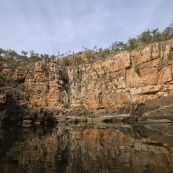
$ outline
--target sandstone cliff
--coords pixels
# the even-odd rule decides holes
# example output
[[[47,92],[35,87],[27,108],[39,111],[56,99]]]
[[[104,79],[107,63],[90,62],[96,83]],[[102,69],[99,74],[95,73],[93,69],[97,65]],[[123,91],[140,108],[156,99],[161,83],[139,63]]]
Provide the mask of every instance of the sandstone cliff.
[[[173,76],[172,72],[173,62],[173,42],[171,39],[170,41],[151,44],[145,47],[139,48],[130,52],[128,51],[122,52],[107,59],[98,61],[91,63],[63,68],[58,65],[57,61],[52,61],[48,63],[44,61],[38,62],[35,65],[27,74],[25,80],[25,84],[27,85],[30,92],[28,99],[29,102],[36,105],[44,107],[60,107],[65,103],[69,102],[71,107],[83,107],[91,109],[96,109],[113,107],[132,102],[143,102],[157,98],[163,97],[173,93]]]

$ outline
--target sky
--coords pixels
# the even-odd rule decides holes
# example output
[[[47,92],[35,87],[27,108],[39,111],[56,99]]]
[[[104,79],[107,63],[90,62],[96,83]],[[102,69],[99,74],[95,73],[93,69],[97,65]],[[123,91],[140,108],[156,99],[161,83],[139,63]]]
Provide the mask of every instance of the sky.
[[[160,31],[169,26],[173,21],[173,0],[97,0],[0,0],[0,48],[14,50],[19,53],[23,50],[28,51],[34,50],[36,53],[43,54],[45,53],[51,55],[60,53],[73,52],[78,52],[83,50],[83,46],[89,49],[93,49],[95,45],[99,48],[106,48],[111,46],[112,42],[118,41],[122,41],[126,42],[130,37],[134,37],[149,29],[154,29],[159,28]]]

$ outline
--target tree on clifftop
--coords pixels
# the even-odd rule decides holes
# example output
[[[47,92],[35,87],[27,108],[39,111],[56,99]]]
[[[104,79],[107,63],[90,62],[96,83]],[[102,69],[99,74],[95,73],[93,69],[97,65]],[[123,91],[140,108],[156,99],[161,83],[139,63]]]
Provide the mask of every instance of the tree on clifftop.
[[[28,52],[23,50],[22,49],[21,54],[24,54],[22,55],[27,56]]]
[[[3,53],[4,55],[6,51],[1,48],[0,49],[0,57]]]

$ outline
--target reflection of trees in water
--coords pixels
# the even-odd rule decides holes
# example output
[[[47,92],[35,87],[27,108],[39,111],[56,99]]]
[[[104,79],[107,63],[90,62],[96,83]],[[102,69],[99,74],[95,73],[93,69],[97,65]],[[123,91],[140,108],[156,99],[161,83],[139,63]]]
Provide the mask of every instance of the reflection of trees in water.
[[[153,172],[159,172],[161,167],[165,168],[165,171],[170,172],[173,168],[172,154],[173,146],[172,135],[173,129],[173,125],[169,124],[151,125],[110,125],[106,124],[102,125],[97,124],[92,126],[81,126],[78,124],[77,126],[73,125],[59,125],[55,128],[51,127],[44,127],[39,126],[30,128],[12,127],[1,129],[1,133],[4,140],[0,139],[0,157],[2,158],[0,161],[0,170],[6,170],[7,173],[11,170],[18,172],[57,172],[62,173],[67,172],[71,173],[84,172],[88,173],[103,172],[142,172],[146,171]]]
[[[20,163],[24,158],[21,159],[22,155],[24,155],[24,153],[28,151],[29,152],[33,149],[33,150],[36,149],[36,146],[30,147],[27,145],[32,144],[32,140],[35,139],[44,138],[45,134],[51,134],[51,129],[53,128],[41,128],[41,126],[29,128],[23,128],[20,126],[7,126],[0,129],[3,137],[2,141],[0,138],[0,171],[1,173],[3,169],[6,172],[14,172],[20,169],[26,170],[29,164],[28,163],[30,162],[26,156],[26,158],[25,162],[27,163],[23,166],[21,166]]]

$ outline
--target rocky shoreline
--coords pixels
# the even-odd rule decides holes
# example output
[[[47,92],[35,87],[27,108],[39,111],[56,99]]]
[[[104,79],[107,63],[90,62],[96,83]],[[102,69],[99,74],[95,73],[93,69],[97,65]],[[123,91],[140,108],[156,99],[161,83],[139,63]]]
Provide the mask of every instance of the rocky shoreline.
[[[14,97],[6,92],[6,96],[5,102],[0,101],[0,124],[20,124],[25,127],[29,127],[34,124],[41,124],[45,125],[52,124],[56,124],[61,122],[65,122],[66,124],[71,123],[85,122],[92,123],[96,122],[113,123],[119,123],[123,122],[128,123],[128,122],[147,123],[173,123],[173,105],[172,103],[173,95],[166,96],[143,103],[135,103],[127,104],[114,108],[104,109],[92,110],[79,108],[73,109],[75,108],[64,109],[66,108],[52,108],[32,107],[28,107],[25,105],[17,104],[13,98]],[[28,113],[26,110],[29,108]]]

